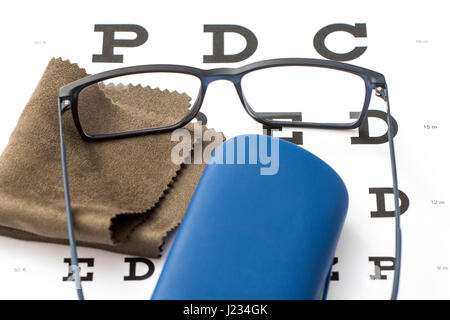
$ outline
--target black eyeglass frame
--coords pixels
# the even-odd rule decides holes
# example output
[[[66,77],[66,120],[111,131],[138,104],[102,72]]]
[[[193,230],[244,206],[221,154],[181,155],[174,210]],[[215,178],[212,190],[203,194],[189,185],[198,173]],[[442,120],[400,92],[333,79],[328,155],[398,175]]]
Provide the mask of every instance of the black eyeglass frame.
[[[82,138],[87,141],[94,141],[124,138],[172,131],[185,125],[195,118],[201,107],[208,85],[212,82],[218,80],[227,80],[233,82],[243,105],[248,114],[256,121],[272,128],[294,127],[332,129],[352,129],[360,127],[366,117],[373,91],[386,102],[389,149],[392,174],[395,211],[395,247],[394,278],[391,299],[396,299],[398,294],[400,274],[401,254],[400,208],[396,161],[388,90],[384,75],[380,73],[354,65],[328,60],[301,58],[282,58],[257,62],[238,68],[228,68],[202,69],[186,66],[165,64],[145,65],[121,68],[92,75],[68,84],[60,88],[58,100],[58,114],[63,181],[69,240],[71,252],[71,267],[72,277],[75,281],[79,300],[84,298],[78,264],[76,243],[73,224],[66,157],[66,149],[63,135],[62,116],[65,111],[71,109],[73,118],[78,131]],[[121,76],[151,72],[166,72],[190,74],[199,78],[201,82],[199,93],[189,113],[179,122],[170,126],[109,134],[95,135],[89,135],[82,128],[78,114],[78,95],[86,87],[101,81]],[[365,82],[366,91],[364,104],[358,119],[350,123],[325,123],[271,120],[258,115],[250,106],[246,100],[241,87],[241,80],[244,75],[255,70],[281,66],[307,66],[333,69],[351,73],[360,76]],[[328,287],[329,280],[325,285],[323,297],[325,298]]]
[[[283,58],[260,61],[238,68],[201,69],[188,66],[164,64],[146,65],[127,67],[112,70],[85,77],[60,88],[59,99],[63,106],[63,111],[70,106],[72,111],[72,115],[77,129],[82,138],[87,141],[123,138],[156,133],[168,132],[184,126],[196,117],[201,107],[209,84],[217,80],[227,80],[232,82],[246,111],[255,121],[274,128],[287,126],[294,127],[340,129],[350,129],[359,127],[366,116],[370,103],[372,91],[376,88],[384,88],[386,84],[384,76],[377,72],[350,64],[327,60],[300,58]],[[265,118],[253,110],[246,99],[241,86],[241,80],[247,74],[257,70],[285,66],[296,66],[315,67],[333,69],[354,74],[362,78],[365,84],[365,98],[359,118],[349,123],[326,123],[273,120]],[[91,135],[84,130],[78,112],[78,98],[80,93],[84,88],[104,80],[129,75],[156,72],[188,74],[197,77],[200,81],[201,85],[195,101],[189,111],[182,120],[175,124],[168,126],[115,133]]]

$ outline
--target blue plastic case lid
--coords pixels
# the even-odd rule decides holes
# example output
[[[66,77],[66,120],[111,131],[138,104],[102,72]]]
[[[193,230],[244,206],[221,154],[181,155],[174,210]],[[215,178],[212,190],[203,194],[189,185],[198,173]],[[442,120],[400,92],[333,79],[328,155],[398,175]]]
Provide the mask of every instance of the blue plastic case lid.
[[[177,235],[153,295],[151,299],[319,299],[328,276],[348,207],[348,196],[346,188],[342,180],[333,169],[315,155],[292,143],[269,136],[245,135],[228,140],[217,148],[205,169]],[[257,148],[257,162],[254,161],[255,151],[255,139]],[[264,148],[269,150],[264,156]]]

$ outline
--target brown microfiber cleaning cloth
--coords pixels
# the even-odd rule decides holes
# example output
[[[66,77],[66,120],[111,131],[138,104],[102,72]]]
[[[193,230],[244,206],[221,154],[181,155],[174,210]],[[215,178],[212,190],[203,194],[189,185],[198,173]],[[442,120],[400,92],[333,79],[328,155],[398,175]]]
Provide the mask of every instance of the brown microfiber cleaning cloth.
[[[75,230],[78,243],[120,252],[153,257],[158,256],[164,236],[181,221],[202,171],[203,165],[181,165],[171,162],[171,150],[178,142],[172,141],[170,133],[101,142],[86,142],[82,140],[75,127],[69,111],[63,115],[64,138],[66,145],[70,189]],[[59,146],[58,142],[57,99],[58,89],[68,83],[86,76],[86,72],[75,64],[59,59],[52,59],[24,110],[6,148],[0,160],[0,233],[19,238],[60,243],[67,240],[67,232]],[[117,120],[118,113],[102,113],[100,124],[117,122],[131,127],[164,119],[179,118],[177,112],[185,114],[190,105],[188,95],[137,86],[95,87],[89,93],[88,100],[96,105],[95,110],[125,110]],[[132,117],[136,107],[145,108],[146,104],[155,111],[147,118],[140,112],[141,118]],[[97,120],[98,113],[93,113],[88,119]],[[178,173],[181,181],[174,181]]]
[[[205,164],[191,164],[187,165],[183,164],[183,169],[179,171],[173,182],[172,187],[167,190],[164,197],[152,210],[145,215],[146,219],[136,227],[126,240],[118,244],[110,245],[77,241],[78,245],[97,248],[120,253],[151,257],[159,257],[164,238],[168,232],[177,227],[181,221],[186,211],[197,184],[202,174]],[[0,235],[25,240],[68,244],[68,241],[64,239],[58,239],[40,236],[20,230],[0,226]],[[223,135],[218,134],[220,142],[224,140]]]

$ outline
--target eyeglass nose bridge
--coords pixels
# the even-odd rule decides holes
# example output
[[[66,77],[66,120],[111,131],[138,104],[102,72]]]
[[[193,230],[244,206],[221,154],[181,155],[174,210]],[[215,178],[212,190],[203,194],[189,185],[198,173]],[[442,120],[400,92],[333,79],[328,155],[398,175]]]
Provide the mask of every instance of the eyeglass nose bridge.
[[[209,84],[215,81],[224,80],[232,82],[235,88],[240,101],[248,115],[258,122],[265,124],[264,120],[258,118],[254,110],[253,110],[245,97],[241,87],[241,80],[245,73],[239,70],[231,68],[218,68],[214,69],[204,70],[203,74],[200,76],[202,84],[202,86],[200,89],[200,93],[194,105],[195,106],[193,109],[194,113],[198,112],[200,109]]]
[[[236,70],[231,68],[219,68],[215,69],[205,70],[201,77],[202,83],[204,87],[206,87],[211,83],[218,80],[224,80],[232,82],[235,85],[239,85],[241,81],[243,74],[241,73],[236,72]]]

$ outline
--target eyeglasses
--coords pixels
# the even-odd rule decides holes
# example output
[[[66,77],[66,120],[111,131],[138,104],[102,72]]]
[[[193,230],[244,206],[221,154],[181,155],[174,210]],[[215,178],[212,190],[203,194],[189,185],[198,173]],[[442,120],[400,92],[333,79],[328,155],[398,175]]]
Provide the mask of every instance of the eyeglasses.
[[[400,211],[393,133],[387,85],[384,76],[380,73],[353,65],[329,60],[294,58],[286,58],[261,61],[238,68],[219,68],[205,70],[187,66],[162,64],[127,67],[108,71],[89,76],[66,85],[60,88],[58,102],[60,137],[64,189],[68,228],[68,234],[71,250],[71,271],[77,287],[78,298],[83,299],[71,209],[65,149],[62,126],[62,114],[70,109],[77,129],[83,140],[90,141],[124,138],[172,131],[187,124],[197,116],[210,83],[217,80],[227,80],[232,82],[246,112],[256,121],[271,128],[296,127],[330,129],[349,129],[358,128],[365,120],[373,92],[386,102],[389,146],[392,172],[395,209],[395,223],[396,237],[393,288],[391,298],[396,300],[398,291],[400,272],[401,250]],[[101,91],[121,89],[125,92],[130,85],[149,86],[155,89],[176,91],[185,97],[183,108],[163,109],[156,94],[154,101],[140,102],[133,106],[133,112],[123,110],[113,103],[107,108],[97,102]],[[286,112],[298,112],[302,112],[302,120],[285,118]],[[352,122],[347,122],[349,112],[360,110],[359,118]],[[151,117],[162,112],[168,117]]]

